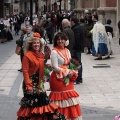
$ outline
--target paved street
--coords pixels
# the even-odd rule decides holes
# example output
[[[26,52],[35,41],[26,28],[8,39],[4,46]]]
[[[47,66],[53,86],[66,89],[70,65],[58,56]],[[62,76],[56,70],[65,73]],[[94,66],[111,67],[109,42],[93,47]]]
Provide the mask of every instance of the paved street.
[[[95,61],[93,56],[89,55],[87,55],[84,53],[82,54],[83,68],[83,83],[75,86],[76,91],[80,94],[80,98],[81,106],[83,114],[83,120],[113,120],[116,115],[120,114],[120,104],[119,106],[120,100],[120,47],[118,44],[118,39],[114,38],[114,54],[110,59],[106,60],[105,59],[101,60]],[[19,102],[22,96],[22,90],[21,86],[22,80],[22,73],[18,72],[17,70],[21,68],[20,58],[14,53],[16,45],[15,41],[20,37],[12,35],[14,36],[14,40],[10,42],[7,42],[3,44],[0,43],[0,120],[16,120],[16,111],[18,110],[19,106]],[[49,88],[49,84],[45,83],[46,88]]]

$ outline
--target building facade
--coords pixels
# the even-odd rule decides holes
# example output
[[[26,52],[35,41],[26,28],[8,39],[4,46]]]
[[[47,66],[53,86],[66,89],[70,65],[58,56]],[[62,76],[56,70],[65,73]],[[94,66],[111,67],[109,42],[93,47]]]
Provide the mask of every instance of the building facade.
[[[74,9],[76,12],[78,18],[80,18],[84,13],[84,12],[86,9],[90,11],[88,12],[94,13],[92,12],[97,11],[99,18],[100,21],[104,24],[105,24],[107,19],[111,19],[112,21],[112,26],[114,30],[114,36],[118,36],[118,24],[117,26],[119,19],[120,21],[120,0],[76,0],[75,7],[75,9]]]

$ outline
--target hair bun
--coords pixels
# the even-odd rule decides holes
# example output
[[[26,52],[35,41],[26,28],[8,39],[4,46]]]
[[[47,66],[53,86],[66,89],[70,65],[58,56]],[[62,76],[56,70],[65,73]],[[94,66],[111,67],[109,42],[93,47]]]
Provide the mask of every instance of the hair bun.
[[[35,37],[41,38],[39,37],[41,37],[39,33],[36,32],[32,35]]]

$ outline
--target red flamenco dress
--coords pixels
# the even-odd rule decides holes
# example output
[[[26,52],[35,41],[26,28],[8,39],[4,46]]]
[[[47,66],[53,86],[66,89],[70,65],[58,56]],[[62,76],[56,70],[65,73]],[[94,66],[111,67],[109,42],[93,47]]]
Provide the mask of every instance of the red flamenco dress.
[[[23,90],[24,96],[21,100],[20,103],[20,107],[17,113],[18,118],[16,119],[19,120],[65,120],[65,116],[57,112],[58,108],[58,106],[52,103],[50,99],[48,97],[45,91],[42,90],[38,87],[40,83],[39,78],[43,73],[44,64],[44,60],[42,55],[39,55],[39,59],[38,56],[38,55],[33,52],[28,52],[24,55],[23,60],[23,67],[22,65],[23,71],[24,80],[23,83]],[[32,88],[32,92],[30,92],[31,86]],[[28,73],[29,75],[31,77],[28,77]],[[37,57],[38,59],[36,59],[36,55]]]
[[[59,55],[64,59],[64,64],[62,65],[58,65],[58,66],[61,70],[61,72],[59,74],[54,71],[52,72],[50,80],[50,85],[51,91],[49,97],[52,101],[55,104],[59,106],[59,110],[58,111],[66,116],[67,116],[67,120],[82,120],[82,114],[81,109],[79,104],[80,104],[79,100],[78,99],[79,95],[74,89],[74,82],[76,79],[78,75],[75,72],[72,78],[70,80],[69,78],[69,83],[67,85],[63,82],[65,77],[69,72],[68,66],[65,64],[69,63],[71,57],[70,56],[68,49],[65,48],[66,54],[66,56],[62,54],[60,50],[58,49],[60,48],[55,48],[52,50],[56,50]],[[51,63],[52,61],[52,54],[51,56]],[[60,58],[55,58],[58,59]]]

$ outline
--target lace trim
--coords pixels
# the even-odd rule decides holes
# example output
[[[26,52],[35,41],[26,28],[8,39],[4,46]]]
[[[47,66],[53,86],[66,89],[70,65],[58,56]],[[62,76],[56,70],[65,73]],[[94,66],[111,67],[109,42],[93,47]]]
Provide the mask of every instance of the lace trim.
[[[52,100],[54,101],[51,102],[57,105],[61,108],[64,108],[77,105],[78,104],[80,104],[80,100],[79,102],[78,98],[70,98],[66,100],[64,100],[60,101],[62,100],[56,101]]]

